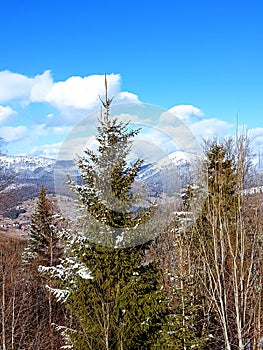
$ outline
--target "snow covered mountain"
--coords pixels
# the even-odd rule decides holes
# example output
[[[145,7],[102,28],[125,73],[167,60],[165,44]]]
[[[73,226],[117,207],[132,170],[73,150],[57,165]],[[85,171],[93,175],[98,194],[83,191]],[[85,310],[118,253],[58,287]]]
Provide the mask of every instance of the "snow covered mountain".
[[[45,158],[43,157],[17,156],[0,155],[0,178],[7,172],[14,174],[14,179],[12,184],[5,188],[4,192],[14,191],[24,200],[38,195],[40,186],[44,185],[49,193],[59,192],[59,194],[68,194],[68,188],[66,184],[68,173],[75,181],[77,174],[77,170],[73,161],[65,161]],[[181,187],[185,185],[188,180],[191,173],[191,163],[194,156],[183,152],[177,151],[160,160],[154,164],[144,164],[139,174],[138,178],[139,182],[146,184],[152,195],[156,195],[157,193],[164,192],[169,195],[175,192],[180,192]]]
[[[196,182],[196,177],[198,170],[198,159],[197,155],[181,151],[175,151],[153,164],[149,164],[143,167],[139,175],[139,179],[150,187],[156,193],[164,192],[168,195],[172,195],[175,193],[180,193],[181,189],[191,182]]]
[[[74,165],[73,161],[57,161],[54,159],[50,159],[42,157],[16,156],[12,156],[0,155],[0,178],[6,176],[6,174],[12,174],[14,178],[11,185],[5,188],[4,192],[12,191],[15,189],[20,191],[23,199],[37,196],[39,192],[39,186],[44,185],[49,193],[55,193],[54,182],[54,177],[55,171],[61,168],[69,174],[72,173],[72,169],[74,169]]]
[[[0,158],[0,164],[13,169],[14,171],[18,173],[21,171],[26,171],[33,172],[39,168],[43,168],[50,169],[56,162],[54,159],[50,159],[42,157],[17,156],[13,156],[1,155]]]

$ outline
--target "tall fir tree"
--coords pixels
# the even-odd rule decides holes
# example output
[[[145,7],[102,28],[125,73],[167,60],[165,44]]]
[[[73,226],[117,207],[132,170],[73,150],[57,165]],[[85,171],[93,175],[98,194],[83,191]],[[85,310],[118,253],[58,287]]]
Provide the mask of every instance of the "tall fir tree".
[[[39,194],[37,201],[35,212],[31,216],[30,230],[29,235],[28,244],[24,254],[25,260],[29,263],[33,261],[37,262],[37,264],[43,264],[53,266],[58,260],[59,256],[61,253],[58,245],[59,239],[59,223],[58,214],[55,213],[50,201],[48,200],[45,188],[44,186],[41,186]]]
[[[204,299],[204,313],[203,322],[211,336],[207,348],[223,348],[230,350],[234,348],[245,349],[253,343],[259,341],[254,339],[253,332],[256,306],[261,299],[262,293],[258,283],[258,267],[262,260],[261,247],[262,237],[260,232],[247,224],[247,213],[248,209],[246,194],[244,190],[249,163],[248,141],[245,136],[240,136],[236,140],[228,139],[221,142],[214,140],[207,142],[205,152],[205,168],[207,172],[208,192],[207,198],[201,214],[193,228],[194,243],[192,253],[192,260],[196,266],[195,272],[199,279],[199,288],[195,291],[197,298]]]
[[[46,289],[46,281],[39,274],[38,270],[40,265],[50,266],[54,266],[58,264],[59,260],[62,256],[62,250],[60,238],[60,234],[62,218],[55,211],[51,203],[47,197],[45,187],[41,186],[34,213],[31,216],[31,223],[28,241],[23,253],[23,258],[24,264],[28,271],[27,276],[27,287],[30,289],[31,297],[35,304],[34,309],[35,316],[34,320],[36,328],[42,327],[48,334],[48,345],[51,350],[55,350],[61,343],[58,332],[55,333],[54,324],[65,320],[64,307],[57,304],[51,292]]]
[[[196,290],[200,287],[200,282],[197,277],[195,263],[192,259],[194,246],[194,239],[192,231],[189,218],[192,214],[190,206],[187,202],[193,200],[194,192],[198,190],[197,186],[189,186],[187,196],[183,195],[186,203],[182,205],[181,211],[177,211],[175,216],[164,234],[160,236],[156,243],[155,253],[159,257],[162,270],[163,284],[167,294],[167,302],[169,310],[163,331],[163,335],[158,341],[161,349],[171,348],[181,350],[200,349],[204,349],[209,340],[208,334],[203,322],[203,318],[200,317],[203,311],[203,304],[202,300],[198,299],[198,293],[196,296]]]
[[[102,101],[105,111],[99,120],[98,133],[96,137],[98,144],[97,153],[87,149],[84,156],[79,158],[78,163],[83,183],[79,185],[70,180],[70,185],[80,204],[81,216],[75,232],[66,232],[65,241],[69,256],[59,266],[48,268],[43,267],[41,271],[57,282],[58,288],[53,289],[54,294],[70,309],[76,322],[75,326],[71,328],[61,327],[68,346],[75,350],[130,349],[154,349],[163,333],[163,326],[167,311],[167,305],[164,294],[160,287],[160,273],[157,262],[148,260],[146,254],[151,244],[152,232],[148,232],[145,225],[154,213],[154,204],[144,208],[136,207],[136,202],[141,199],[141,194],[133,191],[132,187],[143,161],[139,159],[129,166],[126,159],[130,151],[133,139],[140,130],[129,130],[127,125],[115,118],[110,118],[111,99],[107,97],[107,84],[105,79],[106,99]]]

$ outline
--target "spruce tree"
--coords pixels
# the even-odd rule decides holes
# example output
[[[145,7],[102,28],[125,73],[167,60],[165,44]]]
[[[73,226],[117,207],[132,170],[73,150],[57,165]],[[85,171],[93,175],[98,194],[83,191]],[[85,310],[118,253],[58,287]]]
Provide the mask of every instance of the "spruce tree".
[[[200,316],[203,310],[203,302],[196,296],[196,291],[200,286],[200,282],[197,277],[196,273],[195,262],[191,260],[193,253],[193,235],[191,231],[191,227],[187,219],[188,225],[184,224],[187,217],[187,213],[191,214],[188,203],[184,204],[182,211],[178,211],[166,231],[164,235],[159,237],[156,247],[156,253],[160,258],[162,270],[163,284],[167,294],[167,304],[169,309],[161,336],[158,340],[159,348],[163,349],[170,348],[188,350],[195,348],[200,349],[204,348],[209,339],[206,329],[203,326],[203,320]],[[193,200],[194,193],[190,190],[195,186],[189,186],[187,197],[185,200]]]
[[[157,339],[161,336],[167,307],[163,291],[160,288],[160,273],[157,262],[147,259],[146,253],[152,243],[150,239],[152,232],[148,232],[145,225],[154,213],[154,204],[142,209],[135,204],[143,195],[133,191],[132,186],[144,161],[137,159],[131,166],[127,162],[127,156],[130,151],[133,139],[140,130],[129,130],[127,125],[115,118],[110,118],[110,107],[111,101],[108,97],[106,83],[106,99],[102,102],[105,110],[99,121],[97,139],[98,144],[97,153],[87,149],[77,162],[82,179],[81,185],[70,181],[70,185],[80,204],[81,214],[77,227],[73,231],[65,233],[65,241],[69,256],[58,266],[51,268],[42,268],[42,272],[57,282],[58,288],[53,289],[54,294],[70,309],[76,323],[72,329],[61,327],[68,346],[75,350],[130,349],[154,349],[157,343]]]
[[[33,261],[37,262],[37,264],[46,265],[54,265],[60,255],[60,251],[58,246],[59,236],[58,232],[59,230],[59,224],[58,215],[54,213],[54,209],[53,209],[51,204],[47,197],[46,191],[44,186],[41,186],[35,210],[31,217],[30,229],[28,243],[27,247],[25,251],[24,256],[25,260],[29,263]]]
[[[23,259],[24,265],[27,271],[27,287],[30,292],[31,298],[34,303],[34,307],[33,311],[35,315],[34,320],[34,326],[38,328],[42,327],[44,332],[48,333],[49,349],[54,350],[62,343],[58,337],[58,332],[54,332],[54,324],[64,319],[64,306],[57,305],[53,296],[46,288],[46,282],[40,274],[38,270],[40,265],[50,266],[54,266],[58,263],[62,253],[61,244],[59,235],[61,223],[61,218],[55,211],[47,197],[45,187],[41,186],[34,213],[31,216],[31,222],[29,235],[27,245],[23,253]]]
[[[247,214],[248,210],[246,194],[244,188],[249,162],[248,155],[247,140],[245,136],[241,136],[235,140],[229,139],[220,142],[214,139],[206,144],[205,155],[205,167],[208,177],[208,195],[201,214],[194,226],[193,231],[194,240],[192,260],[196,265],[196,273],[199,278],[199,287],[196,291],[197,297],[204,300],[204,324],[207,330],[211,335],[207,348],[215,347],[229,349],[233,348],[244,349],[254,341],[252,334],[254,329],[255,307],[261,299],[261,292],[259,293],[258,267],[262,259],[261,248],[262,235],[247,221]]]

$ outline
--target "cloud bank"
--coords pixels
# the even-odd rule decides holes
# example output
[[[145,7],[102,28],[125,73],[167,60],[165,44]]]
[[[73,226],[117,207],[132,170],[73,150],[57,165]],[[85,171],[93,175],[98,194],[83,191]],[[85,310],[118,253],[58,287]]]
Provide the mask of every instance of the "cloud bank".
[[[63,140],[74,125],[85,117],[89,116],[91,125],[97,124],[97,117],[92,113],[99,110],[101,105],[99,97],[105,99],[105,75],[72,76],[60,81],[54,81],[51,71],[47,70],[32,77],[6,70],[0,72],[0,135],[9,146],[13,153],[38,154],[55,157],[58,152]],[[175,105],[160,116],[159,124],[167,130],[175,130],[178,119],[189,128],[195,138],[201,143],[203,139],[210,138],[217,136],[223,137],[235,134],[235,126],[223,120],[206,116],[198,106],[190,105]],[[128,91],[122,91],[120,74],[107,74],[108,96],[113,97],[113,104],[126,103],[140,103],[139,97],[135,94]],[[263,128],[256,128],[249,131],[256,147],[262,148],[263,142]],[[130,119],[137,123],[143,122],[152,123],[148,116],[143,120],[139,120],[136,116],[132,117],[123,115],[122,120]],[[23,147],[18,146],[24,139]],[[154,133],[152,137],[156,139]],[[162,143],[162,139],[157,142]]]
[[[0,124],[1,124],[6,121],[9,120],[10,117],[16,114],[16,112],[9,106],[1,106],[0,104]]]
[[[48,150],[50,150],[50,154],[54,155],[59,143],[55,141],[55,146],[45,143],[45,137],[51,137],[51,135],[64,136],[69,132],[71,127],[84,117],[100,109],[101,102],[99,97],[105,98],[105,75],[76,76],[72,76],[62,81],[54,82],[50,69],[44,72],[31,77],[21,74],[12,72],[6,70],[0,72],[0,136],[8,143],[16,142],[28,136],[30,144],[30,135],[39,136],[39,145],[35,146],[32,144],[30,152],[35,154],[38,152],[48,156]],[[108,95],[114,98],[112,103],[139,103],[138,96],[130,92],[121,90],[121,76],[118,74],[107,74]],[[41,108],[44,109],[50,108],[50,112],[45,115],[39,116]],[[33,110],[37,105],[37,112],[27,112],[31,105]],[[94,118],[91,123],[98,122]],[[31,141],[36,143],[36,138]],[[43,146],[43,152],[40,150]]]
[[[1,127],[0,130],[0,134],[6,142],[12,142],[21,140],[28,136],[28,129],[24,126],[20,125],[22,126],[13,127],[9,126]]]
[[[16,101],[22,104],[37,103],[48,103],[62,113],[60,117],[68,111],[75,110],[94,111],[100,107],[99,95],[104,99],[105,91],[105,79],[104,75],[92,75],[83,77],[77,76],[73,76],[63,81],[54,82],[50,70],[48,70],[43,73],[30,78],[24,75],[15,73],[8,71],[4,71],[0,72],[0,103],[8,104]],[[107,74],[108,95],[114,97],[114,103],[135,103],[139,102],[138,96],[132,93],[125,91],[121,91],[121,78],[119,74]],[[60,120],[63,124],[63,119]]]

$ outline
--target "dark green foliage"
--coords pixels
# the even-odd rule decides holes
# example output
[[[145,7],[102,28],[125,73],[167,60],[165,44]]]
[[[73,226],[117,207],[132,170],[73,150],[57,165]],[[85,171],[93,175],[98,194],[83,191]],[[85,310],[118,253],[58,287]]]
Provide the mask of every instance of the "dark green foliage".
[[[67,302],[79,324],[78,332],[71,333],[71,340],[74,345],[74,349],[151,349],[156,340],[161,329],[166,305],[164,295],[159,289],[158,284],[159,271],[155,263],[140,264],[143,258],[145,247],[141,247],[122,249],[107,248],[92,244],[87,248],[87,241],[84,249],[82,241],[80,246],[75,245],[77,261],[91,270],[92,279],[77,278]]]
[[[216,139],[205,143],[205,156],[204,167],[207,174],[207,197],[200,215],[194,226],[194,247],[192,259],[197,262],[197,266],[201,263],[198,273],[202,287],[195,290],[196,298],[203,302],[204,310],[204,314],[199,316],[203,318],[203,323],[206,324],[207,332],[212,335],[206,348],[210,349],[211,344],[217,344],[218,347],[224,345],[222,329],[217,311],[206,296],[210,276],[208,271],[214,274],[217,268],[216,254],[222,254],[224,257],[219,268],[222,271],[224,267],[228,270],[227,264],[229,251],[225,250],[223,240],[227,238],[222,229],[222,222],[227,223],[227,231],[235,233],[235,227],[238,203],[237,186],[237,169],[235,157],[233,153],[233,140],[229,139],[224,142],[220,142]],[[222,290],[223,298],[227,298],[227,292],[224,279],[224,272],[221,272],[222,276]],[[205,256],[199,258],[200,252],[205,251]]]
[[[55,329],[54,325],[61,322],[65,322],[65,312],[64,305],[57,304],[55,299],[46,287],[46,282],[39,273],[39,266],[43,265],[51,267],[57,265],[62,255],[62,248],[59,236],[61,221],[60,215],[56,214],[51,202],[48,200],[44,186],[42,186],[38,197],[35,210],[31,217],[31,222],[28,242],[23,254],[24,269],[28,275],[25,280],[27,288],[30,292],[30,300],[33,305],[31,313],[35,316],[33,324],[35,328],[39,329],[43,328],[48,335],[46,342],[41,349],[45,347],[51,350],[56,350],[62,343],[58,333]]]
[[[49,265],[53,265],[58,258],[60,254],[58,246],[59,237],[58,236],[59,220],[54,218],[54,211],[49,200],[47,199],[46,190],[42,185],[39,194],[35,211],[31,216],[31,221],[29,237],[28,244],[24,255],[26,260],[29,262],[34,260],[39,264]]]
[[[127,245],[132,245],[149,240],[153,235],[151,237],[151,232],[142,232],[143,224],[147,222],[151,217],[155,208],[152,203],[147,203],[145,198],[143,211],[140,206],[143,200],[143,193],[136,193],[132,187],[143,162],[143,159],[138,159],[131,165],[127,164],[126,158],[130,151],[132,143],[131,139],[138,134],[139,130],[128,130],[128,124],[124,124],[116,119],[109,119],[109,111],[105,112],[104,120],[101,119],[96,138],[99,144],[97,153],[87,149],[84,156],[80,158],[77,163],[84,183],[80,187],[70,181],[72,190],[82,205],[85,222],[80,222],[83,230],[86,227],[87,234],[90,239],[105,245],[114,246],[117,238],[119,237],[120,233],[125,232],[124,242],[123,246]]]
[[[142,209],[136,203],[143,197],[143,193],[135,193],[132,187],[143,161],[139,159],[132,165],[128,165],[126,158],[130,151],[132,143],[132,138],[138,134],[138,130],[129,130],[128,125],[109,117],[110,100],[102,103],[106,109],[104,115],[99,122],[97,139],[98,143],[97,153],[86,149],[85,155],[77,160],[83,182],[80,186],[70,180],[70,185],[80,204],[81,212],[81,217],[76,228],[77,234],[68,232],[64,239],[70,256],[55,268],[43,269],[56,282],[60,290],[54,290],[54,294],[63,301],[70,310],[75,320],[73,329],[68,328],[63,330],[67,344],[76,350],[129,349],[152,349],[161,335],[167,307],[164,294],[159,285],[160,275],[157,263],[147,258],[146,253],[151,244],[149,239],[150,235],[143,225],[152,215],[154,206],[150,204]]]
[[[224,206],[225,209],[229,210],[234,206],[237,199],[237,167],[233,152],[231,155],[231,149],[233,149],[233,145],[230,140],[224,144],[219,142],[216,140],[210,143],[207,143],[206,147],[207,147],[205,155],[206,155],[206,161],[205,163],[207,171],[208,187],[208,191],[209,197],[220,201],[220,205]]]
[[[251,310],[249,311],[251,300],[257,299],[256,295],[254,266],[258,252],[258,238],[256,230],[250,236],[250,228],[244,222],[245,215],[246,197],[243,191],[244,187],[245,173],[248,167],[245,137],[236,140],[230,139],[220,142],[216,140],[207,143],[205,150],[205,168],[207,172],[207,185],[208,195],[200,216],[193,227],[194,246],[192,260],[197,263],[197,274],[202,288],[196,290],[196,298],[204,301],[204,313],[202,317],[207,330],[211,336],[207,348],[215,347],[234,348],[243,348],[246,341],[247,334],[250,334],[252,329],[250,321]]]

